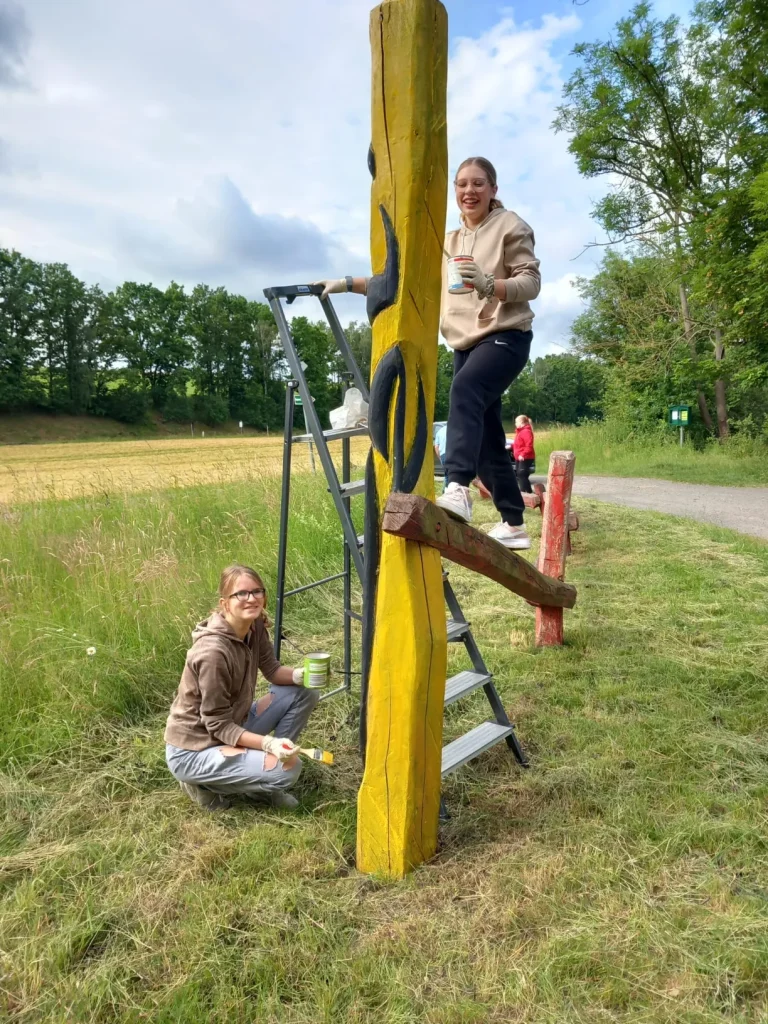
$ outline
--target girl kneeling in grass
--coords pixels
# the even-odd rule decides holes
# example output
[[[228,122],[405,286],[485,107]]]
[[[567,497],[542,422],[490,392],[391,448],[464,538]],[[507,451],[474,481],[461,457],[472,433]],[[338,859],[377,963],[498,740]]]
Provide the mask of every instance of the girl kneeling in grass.
[[[238,795],[271,803],[273,807],[296,808],[298,801],[289,791],[302,771],[295,744],[319,698],[319,692],[302,687],[303,669],[282,667],[274,656],[265,621],[266,593],[261,577],[250,567],[236,564],[224,570],[220,580],[218,609],[193,630],[193,645],[188,652],[179,688],[168,718],[165,734],[167,765],[186,795],[211,812],[230,807],[229,795]],[[270,683],[268,694],[253,702],[258,669]]]

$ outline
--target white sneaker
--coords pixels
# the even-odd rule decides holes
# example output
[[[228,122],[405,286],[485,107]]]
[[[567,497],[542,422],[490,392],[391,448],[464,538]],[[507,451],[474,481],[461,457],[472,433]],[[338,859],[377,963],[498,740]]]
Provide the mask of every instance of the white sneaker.
[[[231,802],[223,796],[199,786],[192,784],[181,782],[179,784],[182,791],[192,800],[205,810],[212,813],[225,810],[231,808]]]
[[[435,501],[438,506],[453,516],[465,522],[470,523],[472,516],[472,500],[469,488],[454,482],[448,484],[445,492]]]
[[[488,536],[510,549],[520,550],[529,549],[531,545],[530,537],[524,527],[517,527],[511,526],[505,522],[501,522],[488,532]]]
[[[292,810],[299,806],[299,801],[292,793],[282,790],[275,790],[270,797],[270,802],[273,808]]]

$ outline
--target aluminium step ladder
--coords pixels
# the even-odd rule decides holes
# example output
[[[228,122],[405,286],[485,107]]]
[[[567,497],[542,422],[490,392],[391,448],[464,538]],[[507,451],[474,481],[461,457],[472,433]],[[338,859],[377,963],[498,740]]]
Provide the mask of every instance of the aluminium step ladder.
[[[290,305],[299,297],[314,296],[318,298],[347,369],[343,376],[346,387],[353,383],[368,402],[369,392],[330,300],[321,298],[322,286],[295,285],[265,289],[264,294],[272,310],[292,377],[287,383],[286,396],[283,469],[275,613],[274,643],[276,657],[280,656],[286,598],[339,579],[344,580],[344,660],[342,685],[324,694],[324,698],[351,690],[351,665],[351,621],[362,621],[362,616],[351,607],[353,568],[363,584],[365,538],[357,533],[352,516],[351,499],[365,492],[365,480],[351,480],[350,439],[368,435],[368,428],[324,429],[315,410],[299,353],[295,345],[282,301]],[[343,572],[289,590],[285,589],[292,447],[296,443],[314,443],[342,527],[343,537]],[[503,740],[524,768],[529,764],[506,711],[448,578],[448,572],[443,572],[443,589],[448,610],[447,637],[449,644],[463,644],[473,668],[460,671],[447,680],[444,701],[446,707],[482,688],[494,716],[443,747],[441,771],[444,777]],[[293,425],[297,391],[302,402],[309,434],[294,434]],[[335,440],[342,443],[341,478],[337,472],[329,447]],[[443,804],[443,816],[448,816]]]

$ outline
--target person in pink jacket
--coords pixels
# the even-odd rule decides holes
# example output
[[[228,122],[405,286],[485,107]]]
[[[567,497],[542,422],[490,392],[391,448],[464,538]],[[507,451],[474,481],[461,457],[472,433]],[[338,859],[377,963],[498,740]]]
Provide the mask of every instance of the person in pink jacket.
[[[516,432],[513,444],[513,452],[515,464],[515,470],[519,487],[521,492],[533,493],[530,481],[530,476],[535,470],[535,460],[534,437],[530,419],[524,415],[519,415],[515,421]]]

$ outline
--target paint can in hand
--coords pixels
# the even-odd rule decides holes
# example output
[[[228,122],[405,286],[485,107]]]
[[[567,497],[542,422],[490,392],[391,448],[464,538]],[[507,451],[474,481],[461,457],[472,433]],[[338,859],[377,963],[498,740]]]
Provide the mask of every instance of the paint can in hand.
[[[323,652],[310,654],[305,656],[304,661],[304,686],[307,688],[318,689],[322,689],[326,687],[329,681],[330,673],[330,654]]]
[[[473,291],[473,287],[465,282],[460,273],[460,268],[463,263],[473,262],[473,257],[465,255],[452,256],[447,259],[447,268],[448,290],[450,294],[467,294]]]

